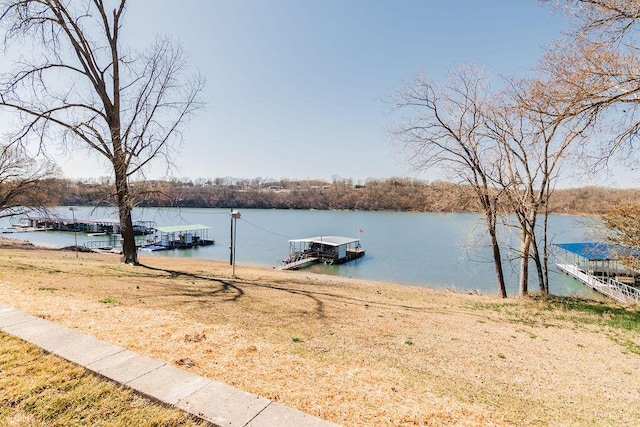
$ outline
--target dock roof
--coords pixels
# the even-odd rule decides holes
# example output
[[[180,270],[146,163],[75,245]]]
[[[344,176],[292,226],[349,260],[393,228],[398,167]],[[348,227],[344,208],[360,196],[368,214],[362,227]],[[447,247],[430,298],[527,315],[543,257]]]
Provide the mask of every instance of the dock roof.
[[[98,219],[89,219],[77,217],[73,218],[73,217],[68,218],[59,216],[50,216],[46,217],[42,216],[28,216],[26,220],[33,221],[37,221],[60,222],[71,223],[98,224],[118,224],[120,223],[119,219],[108,218]]]
[[[325,245],[330,246],[339,246],[357,242],[360,240],[355,238],[336,236],[317,236],[313,237],[300,239],[289,240],[290,243],[316,243]]]
[[[555,245],[565,250],[578,255],[591,261],[595,261],[616,260],[622,257],[640,257],[640,251],[628,248],[625,248],[606,243],[598,242],[583,242],[581,243],[560,243]]]
[[[174,226],[154,227],[159,231],[165,233],[188,232],[192,231],[207,230],[212,228],[201,224],[194,224],[192,225],[180,225]]]

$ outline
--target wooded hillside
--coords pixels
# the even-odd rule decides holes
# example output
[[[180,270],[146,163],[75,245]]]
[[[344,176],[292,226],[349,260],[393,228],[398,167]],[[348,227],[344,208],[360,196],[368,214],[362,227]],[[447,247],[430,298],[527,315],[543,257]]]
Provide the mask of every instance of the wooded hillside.
[[[283,180],[275,182],[259,180],[241,180],[221,179],[203,182],[181,181],[153,181],[137,182],[132,185],[138,206],[160,206],[226,208],[304,209],[339,210],[404,211],[435,212],[473,212],[478,210],[476,199],[470,187],[460,186],[445,182],[428,182],[403,178],[393,178],[381,180],[368,180],[364,185],[354,185],[351,180],[336,180],[332,182]],[[640,189],[615,189],[600,187],[585,187],[570,189],[556,190],[551,199],[550,212],[562,214],[597,214],[605,212],[608,206],[622,202],[640,202]],[[113,186],[107,181],[101,183],[54,179],[43,181],[42,185],[47,187],[51,205],[107,205],[112,203]]]

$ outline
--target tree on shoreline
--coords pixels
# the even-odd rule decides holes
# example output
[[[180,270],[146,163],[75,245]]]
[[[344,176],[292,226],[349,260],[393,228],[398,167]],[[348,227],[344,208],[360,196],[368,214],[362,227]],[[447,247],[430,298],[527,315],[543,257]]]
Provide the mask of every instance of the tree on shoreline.
[[[520,296],[528,294],[529,264],[532,260],[537,271],[540,292],[549,293],[547,228],[550,199],[560,175],[563,162],[585,143],[592,122],[579,120],[571,114],[573,104],[557,103],[541,94],[550,92],[548,82],[524,79],[510,82],[508,88],[497,99],[487,121],[488,135],[496,141],[500,154],[500,168],[496,168],[496,186],[504,189],[503,193],[510,213],[515,217],[520,238],[520,249],[515,251],[520,259],[519,292]]]
[[[547,82],[532,80],[510,81],[507,89],[494,93],[488,86],[489,79],[475,68],[459,67],[452,70],[449,81],[443,86],[419,77],[401,96],[397,106],[408,111],[408,118],[394,132],[416,170],[440,168],[446,171],[452,179],[473,189],[477,202],[481,206],[491,243],[498,287],[502,296],[506,297],[502,267],[502,251],[497,228],[498,220],[514,227],[519,232],[520,248],[512,248],[520,262],[519,283],[519,295],[523,296],[529,293],[529,265],[532,260],[536,267],[541,292],[548,293],[548,243],[546,231],[550,196],[558,178],[563,161],[571,154],[570,149],[583,142],[591,125],[591,120],[582,120],[572,114],[574,104],[541,96],[541,92],[550,88]]]
[[[606,213],[599,216],[600,221],[596,226],[599,231],[607,242],[613,245],[613,252],[620,261],[628,267],[637,270],[640,266],[638,259],[638,252],[640,249],[640,203],[627,201],[623,203],[617,204],[610,206]]]
[[[205,80],[199,75],[184,77],[187,65],[181,48],[169,39],[158,38],[148,51],[141,53],[130,52],[122,47],[121,36],[127,0],[113,1],[113,9],[102,0],[86,0],[70,2],[59,0],[2,0],[0,4],[0,23],[5,29],[5,51],[30,46],[20,51],[21,57],[10,71],[3,73],[0,78],[0,106],[16,112],[22,124],[13,137],[13,144],[26,144],[35,139],[42,150],[60,142],[69,150],[80,145],[106,159],[112,168],[115,188],[114,197],[118,208],[123,240],[123,262],[137,264],[137,250],[134,239],[131,211],[135,204],[130,185],[130,178],[144,173],[145,168],[158,162],[170,162],[172,147],[179,141],[182,127],[190,116],[203,105],[199,98]]]
[[[425,170],[436,167],[446,170],[452,180],[460,184],[468,185],[474,193],[483,213],[490,239],[498,291],[503,298],[507,297],[501,250],[497,229],[502,189],[494,185],[496,172],[501,161],[495,140],[486,137],[485,128],[490,101],[489,79],[474,67],[461,66],[450,70],[449,82],[443,88],[420,75],[397,96],[396,107],[406,112],[403,122],[391,131],[407,155],[414,170]]]

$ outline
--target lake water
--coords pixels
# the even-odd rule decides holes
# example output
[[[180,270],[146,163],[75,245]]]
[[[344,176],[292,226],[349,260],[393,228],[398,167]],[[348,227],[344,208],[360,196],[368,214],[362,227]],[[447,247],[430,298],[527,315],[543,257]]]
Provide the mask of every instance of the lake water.
[[[447,214],[425,213],[276,210],[241,209],[241,218],[237,222],[236,259],[236,273],[241,275],[242,264],[275,267],[278,261],[288,255],[288,239],[334,235],[356,237],[360,234],[362,245],[366,252],[365,258],[338,266],[315,265],[309,269],[314,272],[412,285],[461,290],[476,290],[484,294],[496,294],[495,274],[481,214]],[[202,224],[211,227],[208,238],[215,238],[215,245],[193,249],[156,252],[141,252],[141,257],[152,256],[190,257],[228,261],[230,241],[230,210],[224,209],[139,208],[134,210],[134,220],[156,221],[156,225]],[[588,230],[581,216],[552,216],[549,229],[553,243],[584,241]],[[2,236],[61,247],[73,245],[76,238],[81,243],[100,238],[78,233],[50,232],[7,233]],[[560,295],[578,295],[594,297],[594,293],[562,273],[552,272],[551,277],[550,292]],[[75,213],[77,219],[118,218],[115,210],[77,207]],[[517,266],[505,265],[509,295],[517,294]],[[68,207],[58,208],[59,216],[71,217]],[[537,289],[537,281],[532,281],[529,288],[533,291]],[[1,220],[0,227],[10,226],[8,220]]]

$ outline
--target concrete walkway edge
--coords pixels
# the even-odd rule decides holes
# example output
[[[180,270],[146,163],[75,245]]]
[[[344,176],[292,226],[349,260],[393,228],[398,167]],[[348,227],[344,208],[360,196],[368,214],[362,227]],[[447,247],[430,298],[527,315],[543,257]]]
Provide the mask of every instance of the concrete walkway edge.
[[[115,346],[41,318],[29,315],[19,310],[0,304],[0,330],[39,347],[111,380],[125,385],[147,397],[178,408],[218,426],[241,427],[271,427],[294,426],[327,427],[336,425],[323,420],[222,383],[189,373],[162,362],[135,353],[121,347]]]

